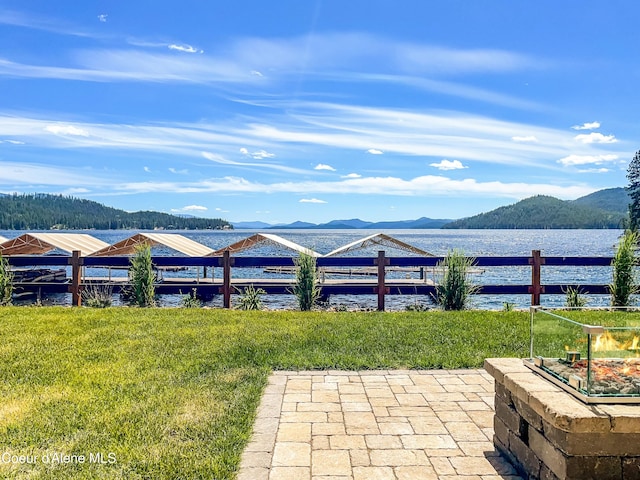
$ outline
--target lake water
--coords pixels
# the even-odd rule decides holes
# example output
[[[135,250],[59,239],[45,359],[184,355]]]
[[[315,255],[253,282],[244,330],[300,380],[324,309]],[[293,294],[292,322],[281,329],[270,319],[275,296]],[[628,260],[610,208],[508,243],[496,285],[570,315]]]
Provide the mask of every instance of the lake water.
[[[612,256],[622,230],[439,230],[385,230],[381,232],[436,255],[444,255],[452,249],[460,249],[468,256],[529,256],[532,250],[541,250],[543,256]],[[341,246],[378,232],[371,230],[269,230],[264,232],[275,234],[323,254],[327,253]],[[582,267],[564,268],[542,267],[542,283],[610,283],[612,270],[608,267]],[[217,250],[258,232],[253,230],[237,230],[233,231],[165,231],[161,233],[177,233]],[[530,282],[531,270],[527,267],[503,267],[487,269],[477,275],[476,282],[484,284],[518,284]],[[528,306],[530,300],[529,296],[485,296],[474,297],[474,307],[500,309],[506,301],[520,308]],[[331,305],[348,307],[375,308],[377,298],[373,296],[331,296]],[[129,237],[139,231],[85,231],[97,238],[111,244]],[[277,247],[262,245],[238,254],[251,256],[292,255],[291,251]],[[407,304],[428,303],[428,299],[410,298],[414,296],[388,296],[387,303],[389,310],[404,309]],[[292,296],[264,296],[266,308],[294,308]],[[543,305],[555,306],[564,304],[562,296],[543,296]],[[381,247],[375,246],[350,254],[360,256],[375,256]],[[590,305],[603,305],[608,302],[608,298],[594,296],[589,298]],[[406,252],[384,246],[388,256],[409,256]],[[25,232],[15,231],[0,231],[0,235],[11,239]],[[241,277],[263,275],[263,272],[243,272],[233,276]],[[154,255],[173,254],[170,250],[154,249]],[[166,304],[179,303],[179,299],[165,299]],[[212,306],[221,305],[221,300],[217,298],[212,301]]]

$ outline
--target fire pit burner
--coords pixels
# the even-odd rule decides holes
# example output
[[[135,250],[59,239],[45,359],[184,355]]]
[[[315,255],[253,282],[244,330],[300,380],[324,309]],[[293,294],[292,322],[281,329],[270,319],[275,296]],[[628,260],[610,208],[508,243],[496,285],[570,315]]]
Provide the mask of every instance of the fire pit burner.
[[[640,315],[624,312],[618,314],[588,315],[581,313],[585,311],[555,310],[540,307],[531,307],[531,339],[530,358],[524,361],[526,366],[587,403],[640,403]],[[606,326],[586,323],[584,318],[588,320],[595,319],[599,322],[607,322]]]

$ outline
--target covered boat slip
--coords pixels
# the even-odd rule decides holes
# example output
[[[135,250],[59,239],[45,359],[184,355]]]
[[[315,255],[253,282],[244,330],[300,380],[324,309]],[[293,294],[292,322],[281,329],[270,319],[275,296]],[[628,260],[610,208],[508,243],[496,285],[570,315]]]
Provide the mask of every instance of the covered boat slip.
[[[331,257],[375,246],[394,248],[422,256],[433,256],[432,254],[382,233],[374,234],[350,243],[324,255],[275,234],[258,233],[216,250],[188,238],[180,234],[154,233],[142,232],[110,245],[88,234],[70,233],[25,233],[13,239],[0,238],[0,252],[3,256],[26,255],[42,255],[56,250],[68,253],[79,251],[81,256],[120,256],[133,254],[138,245],[147,244],[153,247],[163,246],[190,257],[222,256],[226,250],[233,255],[263,245],[281,247],[299,253],[303,253],[317,258],[324,257]]]
[[[10,240],[6,240],[0,243],[0,252],[3,256],[22,255],[40,255],[48,253],[54,250],[59,250],[70,254],[74,251],[79,251],[82,256],[87,256],[103,248],[108,247],[108,243],[87,234],[49,233],[27,233]]]
[[[224,254],[232,255],[261,246],[273,246],[322,259],[326,258],[333,265],[319,268],[322,285],[335,292],[347,292],[352,287],[373,293],[378,284],[374,277],[379,271],[371,257],[366,266],[358,264],[346,267],[335,265],[338,255],[373,246],[386,246],[410,252],[415,255],[433,256],[427,252],[383,234],[371,235],[324,255],[274,234],[258,233],[219,249],[215,250],[179,234],[141,232],[110,245],[88,234],[62,233],[29,233],[0,243],[0,253],[8,257],[23,257],[48,254],[41,259],[48,265],[57,264],[64,274],[48,282],[45,272],[36,278],[26,277],[19,287],[30,290],[63,292],[74,277],[80,285],[102,285],[113,288],[115,293],[128,282],[127,270],[129,263],[128,256],[134,253],[138,245],[147,244],[153,247],[166,247],[177,253],[152,257],[158,273],[158,293],[186,293],[197,287],[214,294],[219,293],[224,283],[223,272]],[[267,256],[267,264],[234,268],[239,277],[228,280],[233,292],[240,291],[250,285],[274,292],[289,293],[295,281],[294,257]],[[422,273],[419,278],[411,278],[411,272],[417,272],[416,268],[387,267],[388,281],[405,288],[417,285],[433,285]],[[10,263],[35,270],[44,270],[33,259],[17,258]],[[53,253],[70,254],[75,251],[80,252],[79,259]],[[77,274],[67,278],[67,272],[77,267]],[[240,257],[236,256],[232,259],[239,263]],[[196,272],[184,272],[194,268]]]

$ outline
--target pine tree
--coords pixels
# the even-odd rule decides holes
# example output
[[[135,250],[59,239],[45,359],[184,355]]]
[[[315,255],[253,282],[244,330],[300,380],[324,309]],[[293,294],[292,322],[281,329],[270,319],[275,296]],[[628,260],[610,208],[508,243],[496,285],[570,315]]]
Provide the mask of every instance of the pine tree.
[[[627,179],[629,180],[629,184],[627,188],[628,193],[631,198],[631,202],[629,206],[629,229],[636,232],[640,226],[640,151],[638,151],[629,165],[627,172]]]

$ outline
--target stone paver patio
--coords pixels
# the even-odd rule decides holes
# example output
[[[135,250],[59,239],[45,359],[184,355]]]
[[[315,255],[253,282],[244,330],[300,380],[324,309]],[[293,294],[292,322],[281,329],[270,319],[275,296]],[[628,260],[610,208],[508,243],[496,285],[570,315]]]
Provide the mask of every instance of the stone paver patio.
[[[494,382],[491,376],[480,370],[432,370],[275,372],[270,377],[258,411],[252,438],[243,454],[238,480],[419,480],[424,479],[521,480],[514,469],[493,447],[493,420]]]

